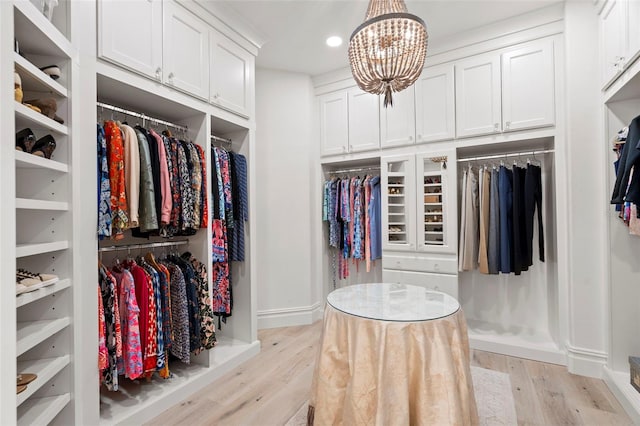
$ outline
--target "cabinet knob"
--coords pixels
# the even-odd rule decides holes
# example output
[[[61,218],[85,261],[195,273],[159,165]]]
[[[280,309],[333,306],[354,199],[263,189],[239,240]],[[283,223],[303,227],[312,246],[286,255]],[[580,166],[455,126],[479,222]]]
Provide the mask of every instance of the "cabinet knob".
[[[434,264],[434,269],[435,271],[439,271],[439,264],[435,263],[437,264]]]
[[[505,124],[505,128],[508,129],[510,128],[510,123],[511,125],[510,121],[507,121]]]
[[[160,79],[161,77],[161,71],[162,71],[161,67],[157,67],[157,69],[155,71],[155,75],[156,79]]]
[[[172,71],[170,74],[169,72],[168,78],[170,81],[170,83],[173,83],[174,74]]]
[[[499,123],[495,123],[494,126],[494,131],[497,132],[499,131]]]
[[[417,135],[417,140],[422,140],[422,135]]]
[[[347,148],[343,146],[342,149],[343,154],[345,151],[346,153]]]
[[[219,93],[215,93],[213,97],[213,98],[217,100],[219,97]]]
[[[409,136],[409,140],[412,141],[413,140],[413,136]]]

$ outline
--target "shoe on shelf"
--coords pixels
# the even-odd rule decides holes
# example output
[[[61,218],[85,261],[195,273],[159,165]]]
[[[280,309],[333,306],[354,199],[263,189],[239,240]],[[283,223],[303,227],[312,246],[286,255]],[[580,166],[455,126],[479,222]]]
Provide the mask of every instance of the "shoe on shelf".
[[[17,375],[17,385],[19,386],[23,385],[27,385],[32,382],[37,378],[37,374],[27,373],[22,373]]]
[[[34,146],[36,142],[35,136],[33,132],[30,128],[25,128],[16,133],[16,150],[22,151],[24,152],[31,153]]]
[[[29,104],[31,107],[35,107],[39,109],[42,114],[56,121],[61,124],[64,124],[64,120],[56,114],[57,110],[57,101],[53,98],[44,98],[42,99],[38,99],[25,101],[25,104]]]
[[[60,68],[56,65],[47,65],[49,66],[41,67],[40,70],[42,71],[54,80],[56,80],[60,78],[61,73]]]
[[[17,394],[19,394],[28,388],[27,387],[26,385],[25,385],[17,385]]]
[[[22,103],[23,97],[23,92],[21,83],[21,79],[20,75],[16,72],[14,70],[14,97],[16,102]]]
[[[18,283],[26,285],[24,281],[28,283],[33,281],[43,285],[50,285],[58,282],[58,276],[51,274],[40,274],[29,271],[25,269],[19,269],[16,273],[16,278],[19,278]]]
[[[50,159],[57,145],[55,140],[52,135],[47,135],[36,141],[32,148],[31,153],[37,156],[43,157],[49,159]]]

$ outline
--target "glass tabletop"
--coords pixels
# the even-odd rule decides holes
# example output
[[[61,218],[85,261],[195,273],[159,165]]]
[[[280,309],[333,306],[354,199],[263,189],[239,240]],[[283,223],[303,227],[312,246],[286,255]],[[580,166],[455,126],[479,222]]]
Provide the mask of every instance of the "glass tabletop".
[[[327,302],[336,309],[345,313],[365,318],[388,321],[426,321],[445,317],[457,312],[460,307],[459,302],[450,295],[416,286],[403,284],[383,283],[371,283],[352,285],[335,290],[327,296]]]

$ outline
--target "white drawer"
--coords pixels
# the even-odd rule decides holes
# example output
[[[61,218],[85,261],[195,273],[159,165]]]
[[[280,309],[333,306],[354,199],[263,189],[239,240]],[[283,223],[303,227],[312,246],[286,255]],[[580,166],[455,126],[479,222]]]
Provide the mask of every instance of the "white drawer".
[[[446,293],[458,299],[458,279],[457,275],[449,275],[407,271],[402,271],[383,269],[383,282],[388,283],[397,283],[421,286],[428,289]]]
[[[457,274],[457,263],[455,256],[447,258],[445,257],[428,257],[406,256],[399,256],[387,255],[383,253],[382,262],[383,269],[389,269],[407,271],[427,272],[447,274]]]

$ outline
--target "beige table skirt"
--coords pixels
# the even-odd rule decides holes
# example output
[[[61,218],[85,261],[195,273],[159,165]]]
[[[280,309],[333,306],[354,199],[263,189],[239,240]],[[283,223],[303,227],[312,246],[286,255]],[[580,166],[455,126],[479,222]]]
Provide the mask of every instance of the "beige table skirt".
[[[478,423],[477,410],[471,377],[467,328],[462,310],[441,319],[416,322],[397,322],[374,320],[346,314],[327,304],[324,315],[324,326],[320,349],[316,361],[309,404],[309,423],[317,425],[474,425]]]

